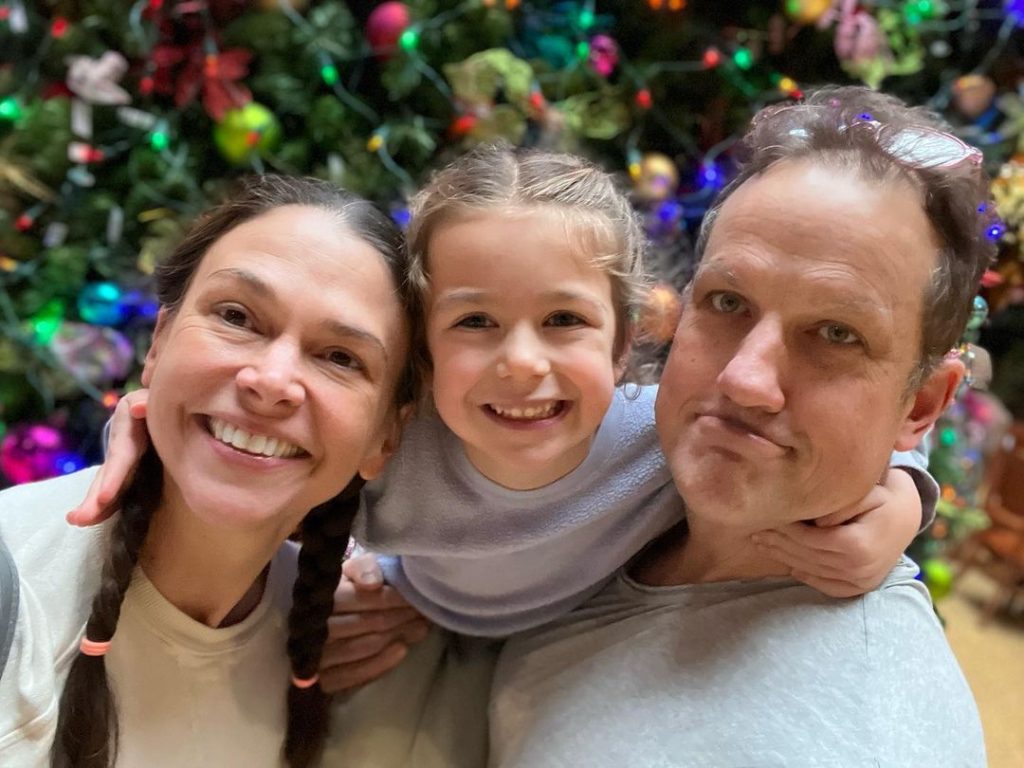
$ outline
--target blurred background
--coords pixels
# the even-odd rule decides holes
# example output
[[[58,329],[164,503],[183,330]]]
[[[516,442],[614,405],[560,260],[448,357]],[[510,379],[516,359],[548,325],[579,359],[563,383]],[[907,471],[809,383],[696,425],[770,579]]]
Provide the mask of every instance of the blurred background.
[[[864,83],[942,113],[960,137],[983,150],[1000,221],[986,232],[1001,252],[987,275],[961,348],[973,377],[932,435],[931,469],[943,489],[936,523],[910,548],[982,707],[992,766],[1024,766],[1024,353],[1024,0],[770,0],[759,2],[700,0],[412,0],[377,3],[301,0],[0,0],[0,487],[77,470],[100,459],[101,427],[122,394],[135,387],[157,308],[151,289],[151,269],[196,213],[225,194],[240,175],[266,171],[321,176],[374,199],[402,225],[408,220],[407,199],[427,173],[476,143],[497,140],[584,153],[620,176],[648,227],[651,269],[661,283],[642,322],[652,349],[665,340],[658,310],[693,273],[693,236],[709,203],[734,171],[732,148],[753,113],[766,104],[800,99],[804,89],[823,83]]]

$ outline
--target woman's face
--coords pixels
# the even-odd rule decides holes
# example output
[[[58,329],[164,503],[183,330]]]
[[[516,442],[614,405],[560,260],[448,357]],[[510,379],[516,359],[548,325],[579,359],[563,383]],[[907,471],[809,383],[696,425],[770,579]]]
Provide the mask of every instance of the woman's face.
[[[337,494],[357,472],[368,478],[380,471],[398,434],[393,394],[408,353],[408,330],[390,270],[378,252],[339,223],[334,215],[314,207],[282,206],[236,227],[217,240],[202,260],[178,310],[161,312],[142,377],[150,390],[147,420],[151,437],[165,467],[165,506],[186,508],[212,526],[270,528],[285,536],[311,508]]]

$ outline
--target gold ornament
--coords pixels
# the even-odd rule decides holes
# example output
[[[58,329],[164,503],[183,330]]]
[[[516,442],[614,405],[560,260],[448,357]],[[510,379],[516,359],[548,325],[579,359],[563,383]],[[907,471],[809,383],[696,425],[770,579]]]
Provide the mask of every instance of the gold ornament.
[[[953,86],[953,102],[958,111],[966,117],[973,120],[979,117],[992,105],[996,92],[996,85],[991,79],[983,75],[972,74],[961,76],[955,80]]]
[[[793,21],[799,24],[808,25],[816,23],[819,19],[833,5],[832,0],[785,0],[784,4],[786,15]]]
[[[675,332],[682,310],[681,300],[677,291],[670,285],[659,283],[651,288],[640,311],[637,321],[637,329],[641,341],[651,341],[663,344],[670,342]]]
[[[665,200],[675,192],[679,181],[678,171],[672,160],[664,154],[653,152],[644,154],[635,173],[631,170],[635,183],[635,190],[637,197],[644,201],[653,202]]]

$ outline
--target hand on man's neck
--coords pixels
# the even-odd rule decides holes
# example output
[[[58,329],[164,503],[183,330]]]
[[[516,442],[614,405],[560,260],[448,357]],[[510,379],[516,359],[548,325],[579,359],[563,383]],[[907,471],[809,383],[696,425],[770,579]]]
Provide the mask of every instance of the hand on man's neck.
[[[670,529],[638,557],[631,569],[631,576],[640,583],[653,586],[664,586],[784,577],[790,575],[787,568],[759,551],[749,538],[754,531],[739,530],[709,523],[691,514],[686,522]]]

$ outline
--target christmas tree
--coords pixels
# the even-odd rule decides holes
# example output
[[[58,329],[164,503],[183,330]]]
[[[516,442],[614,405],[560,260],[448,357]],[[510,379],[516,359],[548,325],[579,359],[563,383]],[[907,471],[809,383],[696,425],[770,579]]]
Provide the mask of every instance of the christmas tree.
[[[136,385],[156,310],[150,280],[153,266],[195,214],[225,194],[238,176],[263,171],[321,176],[365,195],[405,222],[406,200],[427,173],[476,143],[499,140],[584,153],[622,175],[649,227],[652,271],[678,286],[692,273],[692,236],[711,200],[732,173],[731,149],[754,111],[769,103],[801,98],[803,88],[826,82],[861,82],[945,113],[963,137],[984,150],[1005,224],[990,234],[1004,241],[1003,258],[989,278],[994,291],[1024,282],[1019,246],[1024,232],[1024,155],[1017,154],[1024,121],[1020,24],[1024,16],[1022,0],[797,0],[723,3],[710,0],[537,0],[416,0],[369,3],[293,0],[0,0],[0,249],[0,423],[4,432],[0,461],[5,483],[23,482],[74,470],[99,459],[99,430],[122,393]]]

